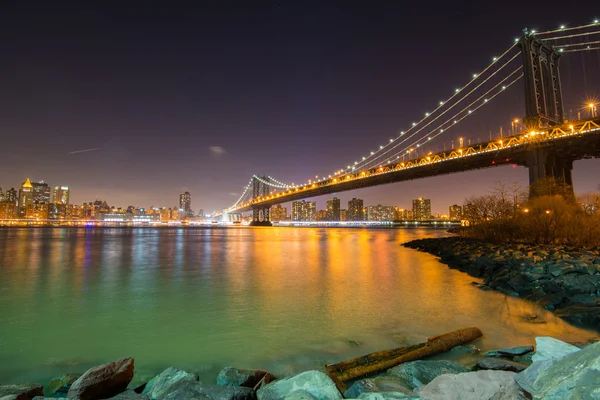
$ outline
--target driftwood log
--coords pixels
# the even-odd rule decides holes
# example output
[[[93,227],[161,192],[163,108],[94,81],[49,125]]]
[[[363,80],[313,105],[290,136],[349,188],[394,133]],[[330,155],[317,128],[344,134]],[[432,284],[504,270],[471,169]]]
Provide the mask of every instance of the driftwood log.
[[[342,393],[348,389],[344,382],[353,379],[378,372],[406,362],[418,360],[430,356],[445,352],[456,346],[470,342],[484,335],[479,328],[472,327],[459,330],[441,335],[428,338],[427,342],[405,347],[402,347],[371,353],[364,356],[326,366],[326,372],[335,383],[338,388]]]

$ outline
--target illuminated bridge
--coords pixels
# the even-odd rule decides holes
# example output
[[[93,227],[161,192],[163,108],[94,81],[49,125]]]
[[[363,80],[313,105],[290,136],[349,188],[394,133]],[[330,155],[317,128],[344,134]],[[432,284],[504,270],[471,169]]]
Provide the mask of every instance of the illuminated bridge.
[[[597,101],[589,101],[584,117],[567,121],[563,108],[563,95],[559,70],[559,61],[566,53],[598,51],[600,42],[589,37],[600,34],[600,23],[596,20],[591,24],[568,28],[564,27],[546,32],[525,31],[522,37],[515,40],[514,44],[462,87],[456,90],[452,95],[424,117],[384,145],[327,176],[308,180],[302,184],[286,184],[269,176],[253,175],[238,201],[223,212],[253,212],[253,225],[270,225],[269,210],[273,205],[317,196],[379,185],[509,164],[528,167],[530,184],[544,177],[555,177],[572,187],[573,161],[584,158],[600,157],[600,118],[597,113]],[[523,77],[525,96],[525,116],[522,120],[523,132],[473,144],[464,145],[463,140],[445,151],[426,151],[431,141],[444,136],[448,130],[456,130],[460,122],[470,117],[480,108],[486,107]],[[598,76],[600,67],[592,71]]]

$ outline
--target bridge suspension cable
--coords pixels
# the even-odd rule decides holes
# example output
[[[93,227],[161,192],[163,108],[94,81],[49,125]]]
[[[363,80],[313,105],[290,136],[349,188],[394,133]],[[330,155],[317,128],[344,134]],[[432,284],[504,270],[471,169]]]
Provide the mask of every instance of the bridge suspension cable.
[[[454,104],[429,122],[408,136],[407,136],[401,141],[390,147],[385,151],[381,152],[378,156],[372,157],[370,161],[366,162],[356,163],[351,170],[358,168],[367,168],[380,158],[393,150],[424,130],[428,126],[440,118],[464,100],[492,78],[497,73],[515,59],[520,54],[516,54],[501,67]],[[445,125],[450,121],[452,121],[459,115],[466,111],[470,116],[469,108],[474,104],[484,98],[486,104],[489,99],[485,100],[486,96],[495,89],[500,86],[513,75],[523,68],[520,65],[519,67],[482,95],[470,103],[451,117],[445,121],[434,130],[436,130]]]
[[[576,30],[583,29],[591,27],[595,27],[600,26],[600,20],[594,20],[592,23],[573,27],[567,27],[563,25],[557,29],[553,30],[546,31],[540,32],[533,32],[534,36],[539,36],[558,32],[562,32]],[[542,38],[540,39],[542,40],[546,40],[548,39]]]
[[[266,180],[259,176],[255,175],[253,175],[253,178],[269,186],[277,188],[288,188],[291,186],[281,183],[279,183],[271,182],[272,178],[269,177],[270,180]]]
[[[569,53],[586,51],[599,50],[600,50],[600,47],[589,47],[589,46],[585,48],[575,49],[565,50],[561,52],[565,53]]]
[[[235,203],[231,206],[226,209],[230,210],[238,206],[242,201],[246,195],[249,191],[252,186],[252,179],[251,179],[248,184],[245,188],[242,194]]]

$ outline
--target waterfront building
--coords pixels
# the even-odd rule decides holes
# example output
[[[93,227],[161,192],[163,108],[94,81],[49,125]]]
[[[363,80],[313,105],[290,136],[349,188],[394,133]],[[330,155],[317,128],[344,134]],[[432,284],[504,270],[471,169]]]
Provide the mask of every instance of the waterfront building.
[[[30,219],[43,220],[47,220],[48,218],[49,204],[45,203],[38,203],[34,202],[34,203],[27,204],[25,218]]]
[[[0,220],[5,219],[11,219],[15,218],[15,202],[4,200],[6,201],[0,201]]]
[[[33,194],[33,202],[41,204],[49,204],[51,201],[51,190],[48,184],[42,181],[38,182],[31,182]]]
[[[182,216],[186,214],[186,213],[182,208],[181,210],[176,207],[174,207],[171,209],[171,220],[174,221],[179,221]]]
[[[316,201],[307,201],[304,200],[300,201],[296,201],[292,202],[292,221],[312,221],[316,220],[317,214],[316,205]]]
[[[346,209],[341,209],[340,212],[340,221],[347,221],[348,219],[348,213]]]
[[[431,211],[431,199],[426,199],[421,198],[413,200],[413,216],[414,220],[423,221],[430,220],[432,216]]]
[[[377,206],[367,206],[367,221],[390,221],[394,219],[394,206],[375,205]]]
[[[160,209],[160,220],[164,222],[169,221],[171,218],[171,209],[169,208],[164,207]]]
[[[66,214],[67,204],[64,204],[60,202],[56,203],[53,203],[49,204],[48,209],[48,219],[66,220]]]
[[[363,199],[354,198],[348,202],[347,217],[349,221],[364,221],[364,210]]]
[[[187,217],[192,217],[193,213],[191,207],[191,195],[188,191],[184,192],[186,193],[180,194],[179,203],[179,209],[183,210],[184,215]]]
[[[17,192],[14,188],[12,188],[5,192],[4,199],[4,201],[8,201],[11,202],[16,203],[18,199]]]
[[[340,199],[335,197],[331,200],[328,200],[326,210],[327,208],[327,219],[331,221],[340,221]]]
[[[0,202],[3,201],[4,201],[4,193],[1,187],[0,188]]]
[[[27,206],[33,202],[33,185],[28,177],[22,185],[19,191],[18,206],[18,217],[24,218],[26,214]]]
[[[287,208],[283,207],[279,204],[270,208],[270,218],[272,222],[274,222],[283,221],[287,219]]]
[[[461,220],[462,218],[462,207],[456,204],[449,207],[449,216],[450,220]]]
[[[318,210],[317,215],[317,221],[324,221],[328,220],[328,217],[327,210]]]
[[[53,193],[52,200],[54,203],[69,204],[69,199],[70,191],[68,186],[55,186],[53,190]]]

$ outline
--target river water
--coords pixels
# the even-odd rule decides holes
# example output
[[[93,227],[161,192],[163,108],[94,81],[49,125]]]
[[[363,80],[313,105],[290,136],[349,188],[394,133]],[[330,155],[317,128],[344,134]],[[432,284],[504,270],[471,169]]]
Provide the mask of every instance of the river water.
[[[375,351],[424,341],[428,336],[477,325],[485,334],[476,344],[484,350],[505,346],[532,344],[535,336],[548,335],[571,341],[583,341],[598,334],[575,328],[533,303],[476,288],[471,283],[479,280],[446,267],[431,255],[402,247],[401,243],[417,238],[443,236],[446,232],[432,229],[270,228],[233,227],[196,229],[174,228],[0,228],[0,383],[30,381],[45,383],[53,376],[68,372],[81,372],[93,365],[132,355],[136,362],[136,380],[142,381],[170,365],[199,372],[206,382],[214,379],[219,369],[226,365],[267,369],[277,374],[289,374]]]

